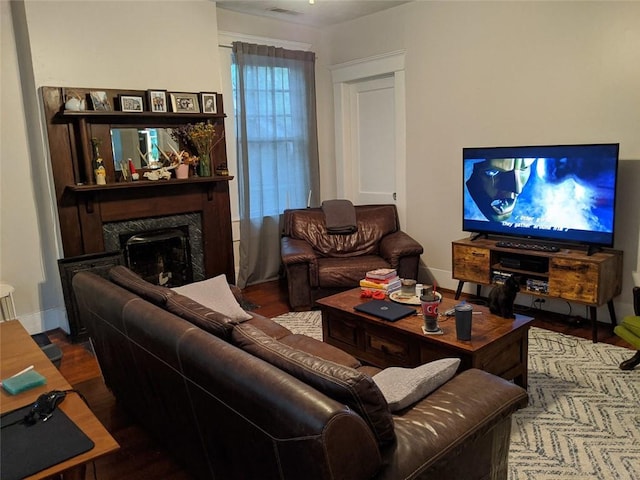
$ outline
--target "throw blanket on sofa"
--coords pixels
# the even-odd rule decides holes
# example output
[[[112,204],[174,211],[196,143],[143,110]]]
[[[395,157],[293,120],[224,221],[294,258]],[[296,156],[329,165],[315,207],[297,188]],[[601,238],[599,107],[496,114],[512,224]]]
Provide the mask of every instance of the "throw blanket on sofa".
[[[351,201],[347,200],[335,199],[337,200],[327,200],[322,203],[322,208],[325,218],[326,227],[329,234],[342,234],[346,235],[351,234],[357,231],[357,225],[355,209]]]

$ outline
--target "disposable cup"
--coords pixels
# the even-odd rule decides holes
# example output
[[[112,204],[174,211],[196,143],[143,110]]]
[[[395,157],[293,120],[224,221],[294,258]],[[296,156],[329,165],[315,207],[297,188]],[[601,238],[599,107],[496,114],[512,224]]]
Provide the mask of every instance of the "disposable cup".
[[[441,295],[431,293],[428,295],[420,297],[421,305],[425,327],[428,332],[434,332],[438,330],[438,324],[437,322],[439,305],[441,301]]]

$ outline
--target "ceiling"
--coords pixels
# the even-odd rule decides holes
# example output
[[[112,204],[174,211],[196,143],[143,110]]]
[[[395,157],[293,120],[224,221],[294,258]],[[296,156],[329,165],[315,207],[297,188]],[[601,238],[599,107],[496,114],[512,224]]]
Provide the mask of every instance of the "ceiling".
[[[216,5],[220,8],[257,16],[274,18],[284,21],[318,27],[325,27],[351,20],[407,3],[412,0],[315,0],[315,4],[310,4],[308,0],[259,0],[255,1],[235,0],[217,1]]]

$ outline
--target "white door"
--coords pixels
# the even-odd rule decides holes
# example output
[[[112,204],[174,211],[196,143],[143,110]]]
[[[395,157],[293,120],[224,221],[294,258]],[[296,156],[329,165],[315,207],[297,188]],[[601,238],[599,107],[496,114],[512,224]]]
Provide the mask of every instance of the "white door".
[[[406,144],[404,52],[393,52],[389,54],[333,66],[335,129],[337,197],[349,199],[357,204],[370,203],[396,203],[401,227],[405,226],[406,216]]]
[[[353,199],[355,204],[395,203],[396,198],[395,125],[395,96],[393,75],[381,78],[359,81],[350,85],[351,131],[351,172]]]

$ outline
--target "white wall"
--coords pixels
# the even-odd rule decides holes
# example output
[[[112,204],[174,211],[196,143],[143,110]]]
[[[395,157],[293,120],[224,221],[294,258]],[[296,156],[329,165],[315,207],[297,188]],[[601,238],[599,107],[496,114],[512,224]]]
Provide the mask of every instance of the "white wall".
[[[451,279],[451,241],[466,235],[461,231],[461,151],[464,146],[620,142],[621,171],[615,248],[624,250],[623,294],[616,302],[619,315],[631,312],[631,271],[639,269],[638,216],[640,173],[640,2],[442,2],[418,1],[334,27],[329,33],[331,64],[338,64],[398,50],[406,52],[407,142],[407,231],[424,245],[425,276],[434,276],[439,284],[452,288],[458,283]],[[605,308],[598,317],[608,318]]]
[[[217,91],[221,83],[216,31],[221,30],[310,43],[318,56],[316,67],[322,198],[335,196],[335,157],[333,145],[333,98],[328,66],[402,49],[406,50],[408,213],[406,229],[425,246],[424,264],[442,285],[451,284],[450,241],[460,237],[461,150],[464,145],[620,141],[622,170],[616,247],[625,250],[623,294],[616,303],[619,315],[630,312],[631,271],[640,270],[638,205],[640,201],[640,136],[640,2],[414,2],[324,31],[222,10],[209,1],[83,1],[0,1],[1,40],[0,185],[0,278],[16,286],[17,313],[33,332],[66,324],[56,260],[61,258],[48,161],[41,126],[37,88],[44,85],[142,89],[157,88],[180,91]]]
[[[33,77],[28,55],[21,54],[19,64],[16,44],[24,45],[27,40],[19,12],[15,31],[12,23],[11,6],[10,2],[0,2],[1,41],[0,124],[0,279],[16,288],[14,298],[18,315],[24,317],[23,323],[29,326],[32,333],[41,330],[45,317],[50,318],[50,325],[55,326],[65,317],[58,307],[62,295],[58,283],[49,281],[55,274],[55,257],[56,243],[52,205],[45,162],[43,158],[42,140],[38,141],[38,120],[30,121],[38,112],[37,99],[32,91]],[[12,7],[19,10],[21,5],[17,4]],[[46,260],[47,253],[54,261]],[[28,101],[23,97],[25,91]]]
[[[119,2],[114,1],[71,2],[65,1],[0,2],[2,25],[2,90],[0,180],[2,209],[0,243],[0,277],[16,288],[15,299],[18,316],[30,332],[67,326],[56,259],[62,258],[49,166],[41,124],[38,88],[42,86],[65,86],[144,89],[157,88],[178,91],[217,91],[220,86],[220,71],[218,59],[216,4],[209,1],[168,1],[158,2],[136,1]],[[17,27],[11,28],[12,16]]]

